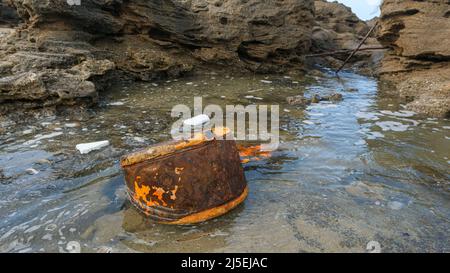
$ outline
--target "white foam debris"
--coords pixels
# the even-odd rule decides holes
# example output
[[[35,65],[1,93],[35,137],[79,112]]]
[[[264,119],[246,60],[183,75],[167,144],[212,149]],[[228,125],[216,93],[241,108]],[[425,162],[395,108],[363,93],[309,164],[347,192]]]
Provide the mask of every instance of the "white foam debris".
[[[110,142],[106,140],[107,141],[103,141],[88,143],[84,143],[76,145],[76,149],[82,154],[87,154],[91,152],[92,151],[101,149],[110,145]]]
[[[193,85],[195,83],[191,82],[187,82],[189,83],[186,83],[186,85]]]
[[[409,127],[410,126],[399,122],[389,121],[384,121],[380,122],[376,122],[375,124],[380,127],[383,131],[394,131],[399,132],[406,131]]]
[[[273,81],[265,80],[261,80],[261,82],[267,84],[271,84],[272,82]]]
[[[43,135],[39,134],[34,137],[35,138],[24,143],[24,145],[31,145],[36,143],[41,140],[53,138],[59,136],[63,134],[63,132],[54,132],[49,134]]]
[[[186,120],[182,123],[186,126],[190,126],[195,127],[202,126],[209,123],[210,121],[210,119],[208,115],[202,114]]]
[[[304,120],[303,123],[310,125],[314,125],[315,123],[309,120]]]
[[[384,111],[380,111],[380,113],[387,115],[395,116],[400,117],[411,117],[417,114],[416,113],[416,112],[404,110],[402,110],[395,112],[390,111],[386,110],[382,110]]]
[[[111,106],[121,106],[125,105],[125,103],[121,101],[116,101],[118,102],[112,102],[107,105]]]
[[[256,97],[251,95],[248,95],[244,97],[247,99],[253,99],[258,100],[262,100],[264,99],[260,97]]]
[[[31,129],[26,129],[28,130],[24,130],[22,133],[23,135],[27,135],[32,133],[34,131]]]
[[[81,125],[78,123],[67,123],[63,125],[65,126],[63,127],[72,128],[78,127]]]

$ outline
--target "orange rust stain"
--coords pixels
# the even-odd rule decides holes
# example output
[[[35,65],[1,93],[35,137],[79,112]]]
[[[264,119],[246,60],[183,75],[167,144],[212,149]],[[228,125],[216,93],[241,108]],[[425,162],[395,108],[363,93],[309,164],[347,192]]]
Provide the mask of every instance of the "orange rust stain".
[[[238,146],[239,153],[242,159],[241,162],[245,164],[251,161],[258,161],[262,159],[263,158],[267,158],[271,157],[271,153],[267,151],[261,151],[261,145],[259,145],[247,147],[240,145],[242,146]]]
[[[138,203],[143,204],[144,204],[149,207],[162,205],[156,200],[153,200],[150,195],[151,189],[149,186],[144,185],[140,186],[141,177],[139,175],[134,182],[134,188],[135,186],[134,192],[135,192],[133,197]],[[156,191],[152,194],[157,197],[159,201],[161,201],[163,205],[167,205],[162,199],[162,194],[166,193],[163,189],[159,190],[158,189],[154,190]],[[161,190],[163,191],[161,194]]]
[[[166,192],[163,188],[159,187],[153,187],[153,190],[156,190],[152,193],[154,194],[152,195],[157,197],[160,202],[161,200],[161,202],[163,206],[167,206],[167,203],[164,201],[163,196]]]
[[[135,188],[135,190],[134,198],[139,201],[142,197],[143,200],[146,200],[147,196],[150,192],[150,187],[143,185],[141,188],[138,183],[140,183],[141,179],[141,177],[140,176],[136,177],[134,184]]]

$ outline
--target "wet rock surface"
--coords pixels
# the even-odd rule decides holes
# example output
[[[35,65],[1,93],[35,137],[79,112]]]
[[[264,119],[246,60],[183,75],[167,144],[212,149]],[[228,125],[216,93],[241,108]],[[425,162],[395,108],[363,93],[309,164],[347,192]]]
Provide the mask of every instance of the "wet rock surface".
[[[85,0],[79,5],[71,6],[63,1],[8,0],[7,2],[25,22],[24,26],[0,32],[0,99],[4,102],[0,110],[4,112],[14,107],[7,103],[19,101],[24,108],[71,104],[83,102],[95,103],[99,91],[104,90],[111,79],[130,78],[141,80],[152,80],[169,77],[178,77],[191,71],[198,65],[225,65],[240,69],[262,72],[268,72],[294,65],[303,65],[301,55],[309,50],[314,7],[312,0],[263,2],[254,0],[244,1],[220,1],[210,2],[202,0],[185,1],[173,0],[163,2],[154,0],[112,1],[101,1]]]
[[[355,49],[370,29],[373,23],[363,21],[356,16],[349,7],[337,2],[329,2],[325,0],[315,0],[315,23],[312,32],[312,44],[311,53],[318,53],[351,50]],[[383,55],[383,51],[378,50],[374,51],[358,51],[355,55],[349,62],[349,67],[361,73],[372,75],[374,69]],[[343,62],[351,52],[344,52],[328,56],[322,56],[312,59],[311,61],[328,67],[337,68],[341,66]],[[375,36],[375,32],[365,42],[362,48],[373,47],[381,47]]]
[[[383,60],[379,71],[381,79],[389,81],[393,86],[386,91],[398,95],[409,102],[407,106],[410,109],[426,115],[446,117],[450,116],[450,21],[449,16],[450,2],[445,0],[431,1],[401,1],[385,0],[381,8],[382,14],[380,19],[381,25],[379,32],[379,40],[382,44],[391,48]]]

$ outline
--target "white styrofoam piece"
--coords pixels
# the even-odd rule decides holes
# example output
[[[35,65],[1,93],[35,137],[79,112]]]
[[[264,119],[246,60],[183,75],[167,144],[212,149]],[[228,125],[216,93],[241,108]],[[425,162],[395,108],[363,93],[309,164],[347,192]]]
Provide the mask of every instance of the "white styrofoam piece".
[[[202,114],[186,120],[183,122],[184,126],[199,127],[209,123],[210,121],[210,119],[208,115]]]
[[[76,149],[82,154],[87,154],[91,152],[92,151],[101,149],[110,145],[110,142],[106,140],[107,141],[102,141],[90,143],[84,143],[76,145]]]

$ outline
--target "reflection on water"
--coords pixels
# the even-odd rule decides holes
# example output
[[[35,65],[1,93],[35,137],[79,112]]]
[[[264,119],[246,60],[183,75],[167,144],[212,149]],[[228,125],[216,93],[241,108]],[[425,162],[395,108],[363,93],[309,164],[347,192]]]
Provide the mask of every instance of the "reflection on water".
[[[174,252],[184,251],[205,252],[252,251],[256,252],[365,251],[368,241],[379,241],[383,251],[450,251],[450,198],[450,121],[419,117],[395,100],[377,96],[377,83],[374,79],[347,73],[339,79],[327,74],[319,78],[288,77],[284,76],[222,75],[211,73],[180,80],[148,84],[142,83],[117,87],[107,93],[99,108],[87,118],[50,116],[37,121],[2,125],[7,129],[0,138],[0,252],[37,252],[41,251],[68,252],[71,241],[79,242],[83,251],[115,252],[119,251]],[[251,191],[246,203],[226,216],[198,225],[177,227],[155,224],[139,214],[126,200],[123,179],[118,163],[121,155],[144,146],[168,139],[171,125],[170,110],[177,104],[193,105],[193,96],[202,96],[205,104],[281,104],[281,147],[271,156],[247,163],[245,168]],[[344,101],[336,103],[320,102],[304,109],[286,104],[286,97],[302,93],[327,95],[334,92],[343,93]],[[81,156],[74,150],[77,143],[110,139],[112,145],[104,150]],[[32,167],[39,172],[32,176],[25,171]]]

